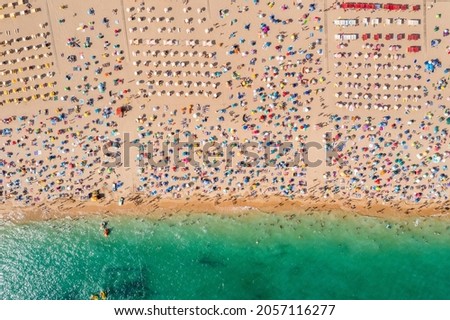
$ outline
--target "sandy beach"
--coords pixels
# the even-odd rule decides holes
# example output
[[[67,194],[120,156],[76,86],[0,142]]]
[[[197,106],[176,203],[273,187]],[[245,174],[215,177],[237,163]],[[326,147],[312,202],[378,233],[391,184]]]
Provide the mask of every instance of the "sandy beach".
[[[449,1],[369,1],[365,2],[297,0],[273,1],[140,1],[122,0],[81,2],[57,0],[31,0],[14,2],[1,1],[0,20],[0,75],[0,219],[18,221],[115,214],[164,216],[178,213],[200,212],[238,215],[256,211],[285,214],[334,211],[380,217],[449,217],[450,97],[447,85],[449,78]]]

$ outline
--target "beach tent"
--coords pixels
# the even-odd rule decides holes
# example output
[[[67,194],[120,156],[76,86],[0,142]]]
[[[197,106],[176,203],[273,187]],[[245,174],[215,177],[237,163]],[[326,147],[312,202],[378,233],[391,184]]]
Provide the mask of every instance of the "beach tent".
[[[411,26],[413,26],[420,25],[421,21],[420,19],[409,19],[408,21],[408,25]]]
[[[345,34],[341,33],[343,34],[336,34],[335,37],[336,40],[357,40],[358,38],[358,34]]]
[[[408,47],[408,52],[411,53],[416,53],[421,51],[421,47],[419,46],[412,46]]]
[[[371,25],[374,26],[375,26],[381,23],[381,18],[373,18],[371,21]]]
[[[340,7],[345,10],[346,9],[350,9],[350,7],[351,3],[342,3]]]

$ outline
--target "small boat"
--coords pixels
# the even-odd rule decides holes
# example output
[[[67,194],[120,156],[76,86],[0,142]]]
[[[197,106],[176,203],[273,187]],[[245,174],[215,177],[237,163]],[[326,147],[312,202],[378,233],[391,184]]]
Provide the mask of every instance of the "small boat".
[[[122,206],[124,203],[124,199],[125,201],[124,197],[120,197],[119,201],[118,202],[119,206]]]
[[[110,229],[108,228],[104,228],[104,236],[107,237],[108,237],[110,233]]]

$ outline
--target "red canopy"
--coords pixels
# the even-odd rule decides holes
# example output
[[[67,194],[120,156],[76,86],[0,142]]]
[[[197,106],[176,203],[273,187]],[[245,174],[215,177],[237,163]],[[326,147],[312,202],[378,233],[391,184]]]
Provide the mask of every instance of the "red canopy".
[[[344,3],[340,6],[344,9],[351,9],[355,8],[355,3],[351,2],[346,2],[348,3]]]
[[[408,47],[408,52],[414,53],[419,52],[421,51],[421,47],[419,46],[412,46]]]

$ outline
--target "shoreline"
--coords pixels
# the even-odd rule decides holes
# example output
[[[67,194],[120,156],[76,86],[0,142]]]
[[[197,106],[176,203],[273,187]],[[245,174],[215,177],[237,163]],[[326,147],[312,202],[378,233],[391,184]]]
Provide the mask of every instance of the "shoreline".
[[[106,217],[116,216],[145,217],[160,219],[180,214],[192,214],[219,215],[239,217],[255,213],[279,215],[308,215],[320,213],[325,213],[345,217],[349,215],[372,217],[382,219],[390,219],[401,220],[409,218],[437,218],[447,221],[450,217],[449,207],[450,201],[439,203],[419,204],[415,205],[402,202],[394,202],[388,205],[372,200],[355,200],[333,199],[324,200],[313,197],[290,199],[280,196],[252,197],[222,197],[210,198],[200,195],[182,199],[156,198],[150,198],[144,199],[141,194],[134,194],[128,198],[123,206],[119,206],[116,200],[104,199],[97,202],[88,202],[76,201],[72,199],[60,200],[34,206],[15,206],[8,202],[0,205],[0,220],[17,223],[33,221],[44,221],[68,218],[76,219],[95,216]]]

